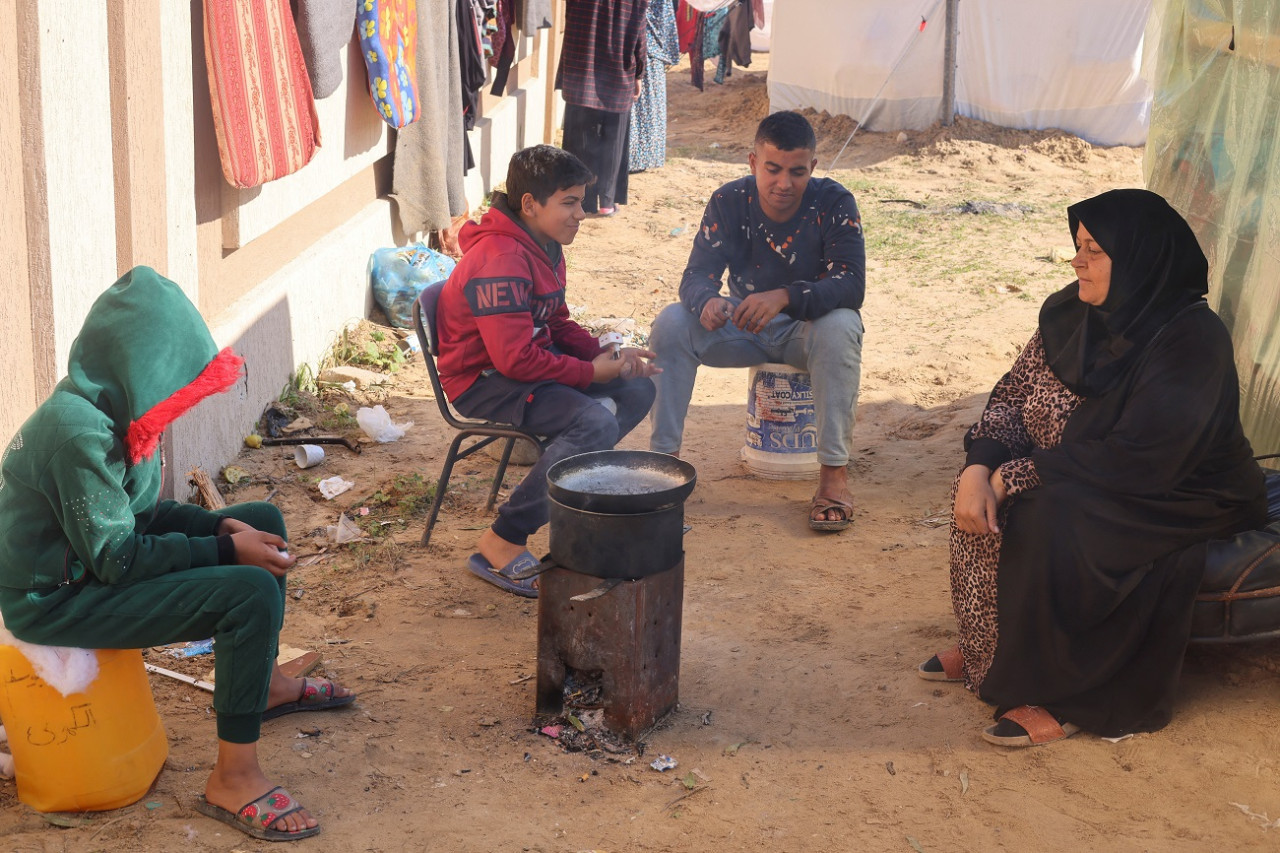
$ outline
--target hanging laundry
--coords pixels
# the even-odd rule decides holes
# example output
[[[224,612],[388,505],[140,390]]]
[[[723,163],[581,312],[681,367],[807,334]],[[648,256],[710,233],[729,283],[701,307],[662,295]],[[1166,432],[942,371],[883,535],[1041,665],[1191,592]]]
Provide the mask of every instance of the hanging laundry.
[[[393,128],[401,128],[417,120],[419,113],[415,82],[416,78],[415,57],[417,37],[417,13],[415,0],[357,0],[357,33],[368,76],[369,92],[382,119]]]
[[[494,30],[491,36],[493,52],[488,58],[489,63],[495,70],[494,82],[490,93],[499,97],[504,94],[516,51],[516,45],[519,35],[515,29],[515,9],[514,0],[495,0]]]
[[[484,57],[481,24],[482,9],[481,0],[457,0],[458,43],[460,64],[460,87],[462,102],[464,130],[469,131],[474,128],[480,109],[480,90],[487,78],[487,70]],[[469,140],[465,138],[464,174],[474,167],[475,163]]]
[[[213,116],[223,175],[233,187],[250,188],[292,173],[309,162],[321,141],[312,90],[288,0],[205,0],[203,7],[204,42]]]
[[[339,87],[343,79],[345,65],[342,49],[352,40],[356,14],[356,4],[351,0],[296,0],[296,21],[300,43],[315,98],[322,99],[332,95]]]
[[[667,68],[679,61],[679,43],[675,7],[669,0],[651,0],[646,17],[647,56],[640,97],[632,104],[628,164],[629,171],[636,172],[664,166],[667,134]]]

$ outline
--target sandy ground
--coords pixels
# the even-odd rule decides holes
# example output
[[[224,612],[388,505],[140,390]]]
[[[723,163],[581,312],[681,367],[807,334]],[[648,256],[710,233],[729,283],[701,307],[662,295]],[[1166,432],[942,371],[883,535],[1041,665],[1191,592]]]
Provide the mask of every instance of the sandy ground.
[[[1191,650],[1176,717],[1166,730],[1113,744],[1085,734],[1039,750],[1003,751],[980,741],[990,710],[962,688],[916,679],[914,666],[954,639],[947,578],[947,489],[961,457],[960,436],[1033,328],[1039,301],[1071,278],[1054,253],[1069,246],[1064,206],[1109,187],[1141,185],[1141,149],[1098,149],[1065,134],[1016,132],[963,121],[955,127],[908,134],[857,133],[833,173],[855,190],[862,208],[869,252],[863,380],[851,470],[856,525],[841,535],[814,535],[803,522],[813,483],[767,481],[748,476],[737,459],[744,435],[745,370],[706,370],[700,377],[682,454],[698,469],[698,486],[689,500],[680,708],[645,738],[643,757],[571,753],[533,728],[536,604],[505,594],[465,573],[463,563],[488,519],[482,502],[495,465],[483,456],[460,465],[430,548],[421,549],[421,480],[434,481],[451,431],[441,422],[420,364],[409,363],[384,390],[349,403],[383,402],[396,422],[414,422],[405,438],[354,454],[333,447],[322,467],[301,472],[278,450],[247,451],[236,463],[254,476],[228,499],[271,498],[286,511],[299,556],[283,640],[323,653],[326,671],[361,692],[354,710],[268,722],[260,748],[265,766],[321,818],[325,834],[301,847],[361,851],[939,851],[1032,850],[1187,851],[1270,848],[1278,842],[1266,821],[1280,817],[1275,645]],[[680,69],[671,74],[671,157],[666,168],[634,176],[631,203],[613,220],[589,220],[568,255],[571,302],[589,306],[584,316],[634,317],[642,330],[672,300],[700,211],[716,185],[744,173],[749,139],[767,108],[763,69],[755,68],[698,94]],[[0,846],[7,850],[230,851],[265,847],[192,811],[215,753],[208,694],[153,676],[172,751],[153,791],[134,806],[56,827],[18,802],[12,782],[0,784]],[[319,550],[341,510],[358,517],[378,540]],[[846,119],[820,118],[820,176],[853,127]],[[335,474],[356,482],[355,489],[331,502],[318,496],[315,481]],[[659,753],[677,758],[678,769],[659,774],[648,763]],[[646,448],[646,424],[620,446]]]

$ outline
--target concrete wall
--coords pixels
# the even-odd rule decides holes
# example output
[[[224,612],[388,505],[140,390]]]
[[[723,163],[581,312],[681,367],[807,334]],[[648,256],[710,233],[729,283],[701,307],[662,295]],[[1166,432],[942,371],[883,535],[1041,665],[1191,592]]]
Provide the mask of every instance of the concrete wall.
[[[247,375],[233,392],[210,399],[174,426],[165,440],[175,496],[186,497],[186,472],[197,464],[214,471],[238,452],[243,437],[301,364],[318,362],[343,327],[366,315],[371,303],[365,272],[369,252],[394,243],[395,213],[387,197],[393,165],[394,135],[379,119],[367,94],[363,62],[354,41],[346,50],[346,80],[336,93],[318,102],[322,145],[310,164],[288,177],[248,191],[231,188],[221,176],[204,60],[201,0],[116,0],[104,5],[77,0],[37,0],[24,4],[0,3],[0,234],[0,261],[11,273],[0,281],[0,394],[0,436],[11,435],[65,372],[67,352],[94,298],[123,272],[144,263],[177,281],[199,307],[219,344],[235,348],[246,359]],[[552,29],[522,41],[506,95],[485,95],[471,142],[479,164],[465,183],[474,208],[502,178],[510,153],[528,144],[552,140],[560,115],[551,85],[561,35]]]

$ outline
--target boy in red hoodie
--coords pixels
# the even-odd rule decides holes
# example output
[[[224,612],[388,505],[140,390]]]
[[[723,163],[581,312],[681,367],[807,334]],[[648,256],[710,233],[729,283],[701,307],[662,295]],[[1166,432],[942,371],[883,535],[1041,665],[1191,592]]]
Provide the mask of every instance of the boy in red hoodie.
[[[440,354],[437,362],[444,390],[456,409],[465,416],[517,425],[552,439],[542,456],[499,509],[496,521],[481,537],[467,567],[478,576],[512,593],[536,598],[536,580],[516,580],[513,576],[539,563],[526,546],[528,537],[548,521],[546,470],[557,461],[581,453],[610,449],[646,416],[655,397],[653,352],[628,347],[616,355],[570,318],[565,299],[565,264],[562,246],[572,243],[585,216],[581,201],[594,176],[576,156],[550,145],[538,145],[517,152],[510,161],[505,193],[496,192],[481,222],[465,224],[459,236],[464,255],[441,292],[437,313]]]

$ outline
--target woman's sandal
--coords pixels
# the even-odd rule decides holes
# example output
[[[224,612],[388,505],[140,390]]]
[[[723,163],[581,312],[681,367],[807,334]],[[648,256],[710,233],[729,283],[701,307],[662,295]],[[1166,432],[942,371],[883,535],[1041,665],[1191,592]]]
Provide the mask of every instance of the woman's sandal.
[[[254,838],[269,841],[290,841],[299,840],[317,835],[320,831],[319,825],[294,831],[278,830],[270,827],[282,818],[304,809],[283,787],[277,787],[244,806],[237,813],[208,802],[202,794],[192,803],[195,810],[235,828]]]
[[[999,746],[1018,748],[1041,745],[1067,738],[1080,731],[1079,726],[1057,719],[1047,710],[1039,706],[1027,705],[1011,709],[1001,716],[996,724],[988,727],[982,733],[983,740]]]
[[[335,694],[335,684],[329,679],[311,679],[303,678],[299,697],[296,701],[288,702],[266,709],[261,718],[264,722],[285,715],[298,712],[323,711],[348,706],[358,698],[354,692],[340,697]]]
[[[962,682],[964,677],[962,656],[958,645],[938,653],[928,660],[918,666],[917,671],[919,677],[925,680],[943,682]]]

